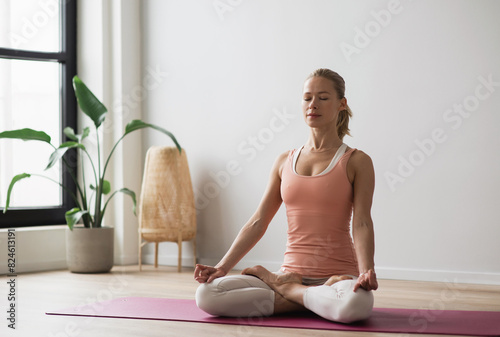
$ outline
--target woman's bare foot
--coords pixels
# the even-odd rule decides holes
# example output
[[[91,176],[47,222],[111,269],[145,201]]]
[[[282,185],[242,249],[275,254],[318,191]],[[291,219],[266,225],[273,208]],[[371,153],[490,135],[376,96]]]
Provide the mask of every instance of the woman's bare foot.
[[[259,265],[253,267],[244,269],[241,274],[251,275],[255,276],[259,278],[263,281],[275,291],[285,297],[286,290],[290,285],[297,284],[302,284],[302,276],[299,274],[291,272],[280,275],[277,275],[269,271],[265,268]]]

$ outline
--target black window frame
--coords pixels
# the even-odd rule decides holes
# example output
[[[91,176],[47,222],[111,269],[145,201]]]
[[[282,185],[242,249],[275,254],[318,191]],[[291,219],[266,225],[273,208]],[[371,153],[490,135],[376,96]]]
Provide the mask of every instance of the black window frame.
[[[72,79],[77,72],[77,0],[60,0],[60,37],[60,52],[44,52],[5,48],[0,48],[0,58],[7,59],[56,62],[60,63],[60,115],[61,127],[60,134],[62,140],[67,139],[62,130],[67,126],[77,129],[77,104],[72,85]],[[76,205],[69,192],[61,188],[62,198],[62,205],[57,207],[10,208],[7,212],[3,213],[4,205],[0,205],[0,228],[24,227],[33,226],[56,225],[66,223],[64,213]],[[70,167],[61,165],[62,173],[62,182],[70,191],[76,195],[76,185],[72,179],[70,169],[76,177],[77,164],[76,151],[72,150],[67,153],[65,157]]]

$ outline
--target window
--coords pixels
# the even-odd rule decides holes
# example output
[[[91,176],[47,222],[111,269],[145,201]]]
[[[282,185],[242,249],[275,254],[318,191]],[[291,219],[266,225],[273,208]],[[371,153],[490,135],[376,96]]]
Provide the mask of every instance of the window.
[[[55,146],[65,141],[63,130],[67,125],[76,129],[76,102],[72,86],[72,79],[76,72],[76,0],[1,0],[0,5],[0,131],[27,128],[43,131],[50,135]],[[45,166],[53,149],[45,143],[39,142],[1,139],[0,147],[0,227],[13,227],[58,224],[65,223],[64,213],[75,205],[69,194],[77,189],[72,181],[71,173],[76,167],[75,152],[67,154],[66,160],[71,166],[70,170],[62,164],[44,172]],[[9,211],[3,214],[8,187],[13,176],[24,172],[42,174],[54,181],[33,176],[17,183],[13,190]],[[63,189],[53,181],[69,186],[69,191]]]

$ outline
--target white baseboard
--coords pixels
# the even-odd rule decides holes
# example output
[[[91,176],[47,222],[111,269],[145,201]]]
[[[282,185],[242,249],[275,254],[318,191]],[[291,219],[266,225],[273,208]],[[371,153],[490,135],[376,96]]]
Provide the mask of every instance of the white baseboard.
[[[116,255],[115,253],[114,260],[114,265],[134,265],[138,264],[138,255]]]

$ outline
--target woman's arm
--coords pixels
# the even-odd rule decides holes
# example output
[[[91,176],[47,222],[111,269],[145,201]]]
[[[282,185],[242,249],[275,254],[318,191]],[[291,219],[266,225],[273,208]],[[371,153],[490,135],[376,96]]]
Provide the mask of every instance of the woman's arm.
[[[354,192],[353,209],[353,236],[355,249],[357,257],[360,276],[356,285],[354,291],[361,287],[367,290],[376,290],[378,286],[374,269],[374,233],[371,212],[372,200],[374,191],[375,179],[373,164],[371,159],[368,155],[361,151],[355,151],[349,161],[348,171],[352,179]]]
[[[240,231],[227,253],[215,267],[201,265],[197,265],[195,271],[195,279],[201,283],[210,282],[217,278],[225,275],[252,249],[265,233],[269,224],[281,205],[282,201],[280,189],[281,181],[281,173],[282,167],[287,157],[288,153],[283,153],[277,159],[273,165],[267,187],[262,199],[256,211]]]

